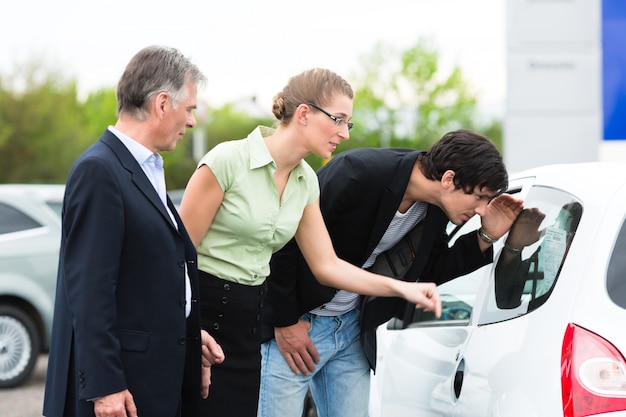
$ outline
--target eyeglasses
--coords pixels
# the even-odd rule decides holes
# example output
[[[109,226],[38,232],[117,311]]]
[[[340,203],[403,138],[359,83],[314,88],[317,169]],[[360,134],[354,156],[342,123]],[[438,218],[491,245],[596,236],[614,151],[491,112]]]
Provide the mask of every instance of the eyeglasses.
[[[326,115],[331,119],[334,121],[336,126],[340,126],[342,122],[343,123],[347,124],[348,130],[351,130],[354,126],[353,122],[348,122],[344,120],[345,119],[333,115],[324,110],[316,105],[312,103],[306,103],[310,106],[320,111]]]

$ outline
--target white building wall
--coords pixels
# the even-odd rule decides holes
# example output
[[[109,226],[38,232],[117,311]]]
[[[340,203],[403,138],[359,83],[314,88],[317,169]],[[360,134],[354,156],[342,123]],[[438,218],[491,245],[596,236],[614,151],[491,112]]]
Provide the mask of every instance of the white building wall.
[[[603,158],[602,93],[602,83],[601,0],[507,0],[507,106],[504,124],[503,152],[507,168],[513,172],[541,165],[557,163],[595,161]]]

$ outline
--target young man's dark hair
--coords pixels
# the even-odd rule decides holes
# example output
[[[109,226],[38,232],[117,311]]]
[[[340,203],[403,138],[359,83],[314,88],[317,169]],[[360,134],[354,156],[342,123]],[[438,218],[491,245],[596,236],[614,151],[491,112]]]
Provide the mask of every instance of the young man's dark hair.
[[[448,170],[455,171],[454,183],[457,188],[461,188],[468,193],[472,193],[476,187],[480,189],[487,188],[499,194],[505,190],[508,184],[508,175],[500,153],[493,143],[488,138],[469,130],[458,130],[447,133],[424,153],[419,156],[420,168],[425,177],[434,180],[441,180],[443,174]]]

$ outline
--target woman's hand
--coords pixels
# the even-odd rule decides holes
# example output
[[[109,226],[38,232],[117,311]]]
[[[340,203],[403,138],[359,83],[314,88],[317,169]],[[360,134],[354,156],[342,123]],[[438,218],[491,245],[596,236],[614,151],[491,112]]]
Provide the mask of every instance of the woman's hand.
[[[400,292],[405,299],[411,303],[415,304],[416,308],[421,308],[426,311],[433,311],[437,318],[441,317],[442,307],[440,297],[436,289],[435,283],[421,282],[414,283],[416,282],[395,281],[402,286]]]

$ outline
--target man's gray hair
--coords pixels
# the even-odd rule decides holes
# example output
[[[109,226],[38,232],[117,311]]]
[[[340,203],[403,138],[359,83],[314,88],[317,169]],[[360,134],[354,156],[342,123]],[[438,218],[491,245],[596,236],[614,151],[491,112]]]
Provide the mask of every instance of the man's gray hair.
[[[187,58],[181,52],[174,48],[161,46],[149,46],[139,51],[129,62],[117,85],[118,117],[124,114],[141,121],[149,112],[148,106],[152,99],[160,92],[167,92],[172,99],[174,108],[181,101],[187,98],[187,85],[191,84],[198,88],[207,81],[206,76]]]

